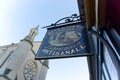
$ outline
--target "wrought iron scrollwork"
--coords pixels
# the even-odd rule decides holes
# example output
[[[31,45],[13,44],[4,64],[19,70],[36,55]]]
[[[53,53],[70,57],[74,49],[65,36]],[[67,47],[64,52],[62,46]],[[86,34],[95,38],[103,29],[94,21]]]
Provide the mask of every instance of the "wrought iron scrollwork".
[[[67,17],[65,17],[55,22],[55,23],[48,26],[42,27],[45,28],[51,28],[55,27],[59,25],[59,26],[62,25],[70,23],[81,22],[81,21],[85,21],[86,20],[81,20],[81,18],[79,18],[83,16],[78,16],[77,14],[72,14],[71,16]]]

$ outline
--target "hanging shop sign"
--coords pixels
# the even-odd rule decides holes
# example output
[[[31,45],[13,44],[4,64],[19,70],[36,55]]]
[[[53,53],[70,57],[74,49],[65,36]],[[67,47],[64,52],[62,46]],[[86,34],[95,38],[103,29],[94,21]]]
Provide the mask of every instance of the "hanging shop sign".
[[[81,23],[81,22],[72,24],[67,25],[63,25],[58,27],[50,28],[48,28],[47,32],[41,44],[36,56],[36,59],[44,59],[59,58],[60,58],[74,57],[83,56],[91,55],[90,50],[89,42],[88,37],[88,35],[86,27],[86,23],[84,22]]]

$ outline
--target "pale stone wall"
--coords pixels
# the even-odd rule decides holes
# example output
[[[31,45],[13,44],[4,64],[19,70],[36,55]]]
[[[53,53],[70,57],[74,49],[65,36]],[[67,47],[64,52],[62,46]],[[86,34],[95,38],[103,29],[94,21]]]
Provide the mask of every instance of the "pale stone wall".
[[[45,80],[48,68],[48,63],[46,67],[46,64],[44,64],[44,61],[35,60],[35,54],[36,54],[38,49],[40,45],[40,42],[34,42],[33,45],[33,49],[31,46],[29,43],[29,42],[24,41],[22,42],[21,42],[18,44],[3,46],[0,47],[0,80],[10,80],[8,79],[15,80],[25,80],[25,79],[27,77],[29,78],[27,79],[26,80],[30,80],[30,77],[33,76],[34,76],[34,79],[32,80]],[[30,61],[33,62],[33,63],[30,63]],[[36,64],[33,64],[34,62]],[[24,66],[28,65],[27,66],[27,67]],[[26,64],[29,63],[31,64]],[[32,66],[30,65],[32,64]],[[29,75],[30,74],[32,75]]]

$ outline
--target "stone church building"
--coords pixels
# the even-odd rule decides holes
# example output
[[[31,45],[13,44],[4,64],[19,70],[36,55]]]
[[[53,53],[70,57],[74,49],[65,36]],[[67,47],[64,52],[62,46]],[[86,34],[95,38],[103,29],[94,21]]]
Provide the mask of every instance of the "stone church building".
[[[35,42],[34,39],[35,37],[38,33],[38,27],[31,29],[30,33],[22,40],[21,39],[20,43],[8,45],[2,46],[0,46],[0,80],[45,80],[47,72],[49,67],[48,66],[48,61],[46,60],[35,60],[35,56],[39,47],[41,42]]]

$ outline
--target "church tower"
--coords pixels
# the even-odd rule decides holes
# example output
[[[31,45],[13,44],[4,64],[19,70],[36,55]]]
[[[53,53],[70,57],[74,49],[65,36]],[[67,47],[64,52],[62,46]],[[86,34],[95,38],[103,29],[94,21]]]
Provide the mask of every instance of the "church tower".
[[[28,40],[32,42],[33,42],[34,39],[39,32],[38,31],[39,25],[35,28],[31,29],[30,33],[24,38]]]
[[[44,60],[37,60],[36,62],[35,57],[35,56],[39,47],[41,42],[35,42],[34,40],[35,36],[39,33],[38,30],[39,25],[35,28],[31,29],[30,33],[22,40],[18,44],[14,44],[3,46],[0,47],[0,80],[45,80],[46,74],[47,74],[48,66],[48,61]]]

